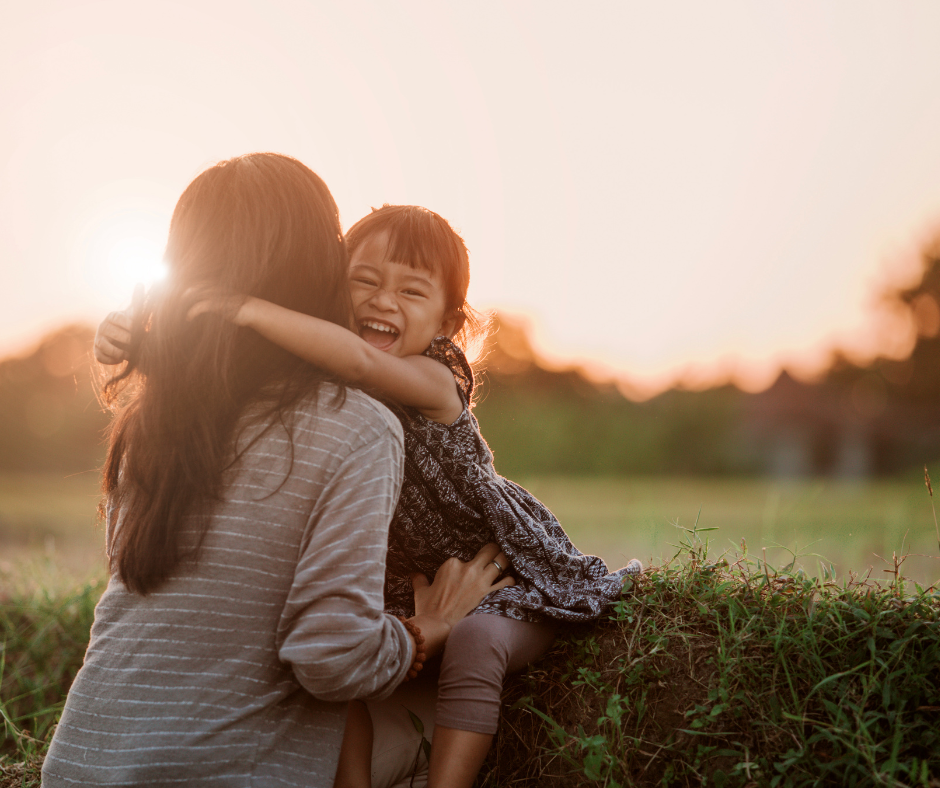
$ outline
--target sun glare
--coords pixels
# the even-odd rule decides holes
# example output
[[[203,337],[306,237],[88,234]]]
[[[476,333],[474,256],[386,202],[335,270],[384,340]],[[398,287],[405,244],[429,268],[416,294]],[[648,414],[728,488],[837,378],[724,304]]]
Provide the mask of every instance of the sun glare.
[[[148,287],[167,275],[167,267],[163,259],[163,254],[166,236],[166,219],[151,212],[123,210],[110,213],[100,212],[98,218],[87,225],[85,248],[82,255],[85,280],[106,302],[116,308],[128,302],[136,284],[141,283]]]
[[[152,238],[134,235],[118,238],[112,243],[107,256],[107,270],[114,283],[124,289],[131,288],[138,282],[148,285],[164,277],[168,270],[162,258],[162,247]]]

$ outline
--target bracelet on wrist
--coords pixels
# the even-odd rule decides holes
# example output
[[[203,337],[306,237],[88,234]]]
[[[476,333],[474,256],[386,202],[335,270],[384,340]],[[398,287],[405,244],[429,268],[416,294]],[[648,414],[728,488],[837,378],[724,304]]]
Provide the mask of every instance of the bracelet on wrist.
[[[423,668],[426,658],[425,639],[421,632],[420,628],[411,621],[399,615],[398,618],[412,637],[415,644],[415,658],[406,676],[405,681],[416,678]]]

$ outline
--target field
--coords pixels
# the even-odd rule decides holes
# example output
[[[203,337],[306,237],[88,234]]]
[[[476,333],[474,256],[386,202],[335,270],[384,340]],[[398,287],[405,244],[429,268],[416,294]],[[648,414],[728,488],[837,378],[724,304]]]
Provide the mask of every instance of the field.
[[[67,590],[104,575],[104,538],[102,528],[97,524],[98,476],[95,471],[66,477],[57,474],[0,475],[0,598],[25,584],[49,590]]]
[[[715,528],[703,535],[710,539],[710,554],[716,556],[730,548],[740,551],[742,538],[751,556],[762,558],[764,549],[771,565],[785,567],[798,554],[797,564],[810,576],[823,575],[822,564],[844,578],[850,571],[864,576],[871,567],[871,578],[885,581],[892,566],[892,553],[909,554],[901,569],[905,576],[925,586],[940,580],[940,551],[930,500],[921,474],[906,481],[880,481],[863,484],[817,480],[790,482],[754,479],[633,478],[621,480],[550,478],[519,480],[552,509],[580,549],[603,556],[611,565],[621,566],[632,556],[654,565],[675,554],[682,527]]]
[[[921,480],[854,486],[820,481],[785,484],[756,480],[541,478],[521,480],[559,514],[577,544],[617,565],[634,555],[663,568],[637,579],[609,621],[569,631],[544,659],[507,684],[505,721],[478,786],[669,785],[802,786],[823,783],[940,787],[937,729],[940,643],[938,592],[897,581],[892,554],[906,555],[900,573],[926,587],[940,576],[931,500]],[[82,658],[95,603],[104,586],[103,533],[96,522],[97,478],[81,476],[0,476],[0,788],[37,788],[39,766],[63,699]]]
[[[926,586],[940,579],[940,561],[931,502],[921,476],[905,481],[880,481],[862,485],[821,480],[786,482],[756,479],[635,478],[615,479],[539,477],[519,480],[554,511],[581,550],[603,556],[610,565],[621,566],[632,556],[656,565],[675,553],[681,527],[715,528],[705,534],[711,540],[710,551],[715,556],[730,548],[740,550],[742,538],[752,556],[766,558],[780,568],[792,560],[791,551],[800,555],[796,563],[809,575],[822,575],[822,563],[840,578],[852,572],[885,581],[892,570],[892,554],[909,554],[901,569],[905,576]],[[27,579],[61,587],[76,586],[103,573],[103,530],[96,520],[98,477],[94,472],[64,477],[55,475],[0,475],[0,589]]]

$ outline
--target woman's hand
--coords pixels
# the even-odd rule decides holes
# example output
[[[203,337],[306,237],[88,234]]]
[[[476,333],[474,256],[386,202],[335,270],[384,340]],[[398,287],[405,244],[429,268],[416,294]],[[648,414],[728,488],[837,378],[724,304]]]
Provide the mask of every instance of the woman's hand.
[[[415,591],[415,615],[412,620],[421,630],[426,640],[426,649],[429,657],[442,650],[452,627],[475,608],[490,593],[516,583],[511,577],[500,577],[509,567],[509,560],[496,544],[491,543],[484,546],[471,561],[464,563],[455,558],[447,559],[437,572],[433,583],[429,583],[425,575],[417,574],[411,578]]]

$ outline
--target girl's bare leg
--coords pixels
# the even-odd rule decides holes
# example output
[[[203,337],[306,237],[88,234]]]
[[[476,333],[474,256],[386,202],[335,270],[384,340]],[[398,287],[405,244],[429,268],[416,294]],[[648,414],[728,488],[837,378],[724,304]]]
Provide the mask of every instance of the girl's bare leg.
[[[371,718],[365,704],[355,700],[349,703],[346,725],[343,738],[334,788],[371,788],[371,766],[373,739],[373,730]]]
[[[492,743],[493,735],[461,730],[438,725],[435,729],[428,774],[428,788],[470,788],[481,768]]]

